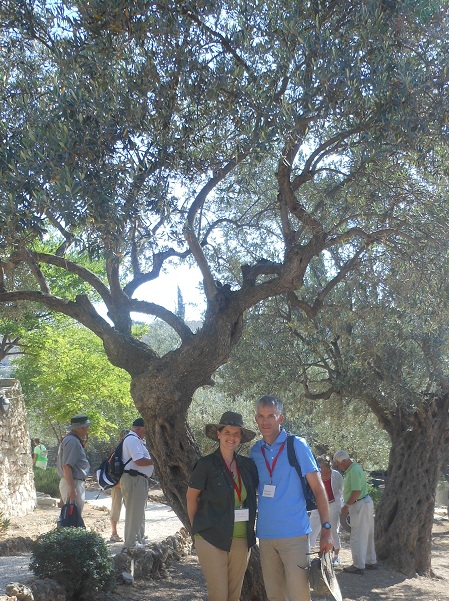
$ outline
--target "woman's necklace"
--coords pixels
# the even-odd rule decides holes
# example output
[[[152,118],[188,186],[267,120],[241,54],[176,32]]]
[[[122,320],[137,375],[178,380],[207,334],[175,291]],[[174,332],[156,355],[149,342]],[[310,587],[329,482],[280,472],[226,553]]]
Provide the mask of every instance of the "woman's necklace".
[[[228,462],[223,456],[223,462],[224,460],[225,464],[229,471],[232,477],[234,477],[234,475],[231,465],[235,462],[235,458],[234,456],[230,462]]]

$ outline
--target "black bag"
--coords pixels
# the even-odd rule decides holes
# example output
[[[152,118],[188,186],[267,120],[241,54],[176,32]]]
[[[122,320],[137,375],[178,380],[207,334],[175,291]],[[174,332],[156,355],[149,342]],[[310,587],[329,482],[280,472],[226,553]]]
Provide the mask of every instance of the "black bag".
[[[123,438],[109,457],[104,459],[97,470],[97,479],[100,486],[103,490],[111,489],[117,485],[124,471],[125,466],[131,461],[132,457],[125,463],[123,463],[122,454],[123,456],[123,442],[128,435]]]
[[[78,507],[76,503],[72,502],[67,502],[62,508],[57,524],[57,529],[68,527],[74,527],[85,528],[85,525],[81,515]]]
[[[306,503],[306,509],[308,512],[318,508],[317,507],[315,497],[311,488],[306,478],[303,476],[300,465],[296,456],[294,445],[294,440],[295,436],[291,434],[287,436],[287,452],[289,464],[296,469],[301,482],[304,496]]]

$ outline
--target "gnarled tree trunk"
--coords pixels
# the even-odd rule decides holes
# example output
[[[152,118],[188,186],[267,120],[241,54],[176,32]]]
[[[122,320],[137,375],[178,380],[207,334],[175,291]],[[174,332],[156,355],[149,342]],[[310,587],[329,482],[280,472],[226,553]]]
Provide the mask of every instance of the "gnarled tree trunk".
[[[392,567],[409,576],[422,575],[431,576],[431,538],[436,490],[441,463],[447,448],[449,431],[448,398],[443,396],[421,404],[412,415],[406,412],[396,411],[386,428],[391,437],[392,443],[385,491],[376,512],[375,527],[375,537],[378,559],[387,560]]]

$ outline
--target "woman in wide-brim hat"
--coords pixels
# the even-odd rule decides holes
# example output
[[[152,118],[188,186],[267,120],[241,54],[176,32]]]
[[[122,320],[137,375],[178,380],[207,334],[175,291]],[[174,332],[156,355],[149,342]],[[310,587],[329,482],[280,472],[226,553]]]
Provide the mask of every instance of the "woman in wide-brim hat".
[[[254,462],[249,458],[238,454],[237,451],[242,444],[253,439],[256,433],[244,427],[242,416],[237,413],[228,411],[223,414],[218,424],[208,424],[204,427],[206,435],[220,444],[216,451],[199,459],[192,473],[187,492],[187,508],[198,557],[207,585],[209,601],[239,601],[240,594],[251,548],[256,543],[254,529],[256,513],[256,492],[258,484],[258,473]]]

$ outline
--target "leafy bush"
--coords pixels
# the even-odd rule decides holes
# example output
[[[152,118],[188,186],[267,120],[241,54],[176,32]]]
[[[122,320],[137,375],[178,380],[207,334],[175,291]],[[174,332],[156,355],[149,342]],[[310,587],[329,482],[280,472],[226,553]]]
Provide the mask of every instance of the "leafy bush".
[[[115,576],[112,559],[106,543],[99,534],[80,528],[64,528],[41,535],[33,544],[30,568],[38,578],[50,578],[61,584],[66,590],[68,599],[83,601],[97,598],[100,591],[111,591],[115,586]]]
[[[55,467],[44,470],[38,468],[34,468],[34,479],[36,491],[48,494],[52,497],[59,498],[60,495],[59,488],[60,477]]]
[[[10,525],[10,519],[9,519],[5,517],[3,512],[1,510],[0,512],[0,535],[5,534],[8,529]]]
[[[382,496],[382,489],[375,487],[371,485],[368,485],[368,492],[373,501],[374,507],[375,508],[376,508]]]

